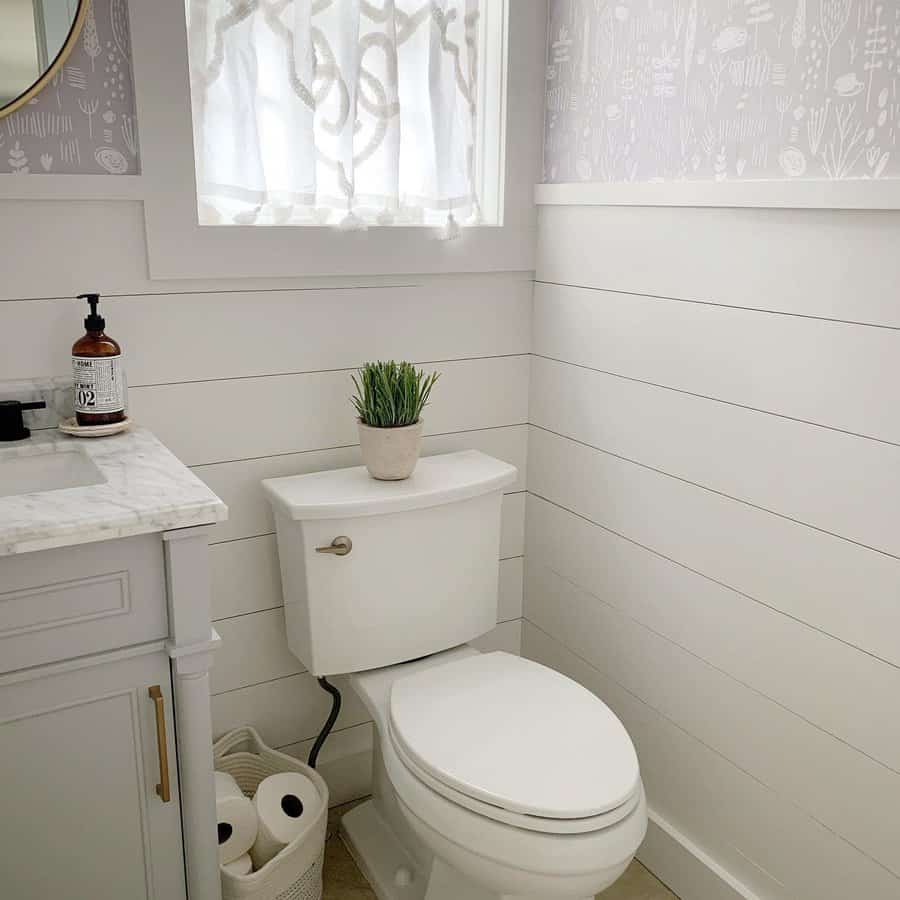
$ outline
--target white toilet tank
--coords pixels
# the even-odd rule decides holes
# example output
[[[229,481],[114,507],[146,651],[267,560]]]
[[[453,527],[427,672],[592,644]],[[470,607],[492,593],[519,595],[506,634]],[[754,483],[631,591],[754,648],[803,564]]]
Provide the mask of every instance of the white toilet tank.
[[[518,476],[515,467],[474,450],[422,458],[410,479],[394,482],[373,480],[363,466],[262,481],[274,509],[284,595],[288,646],[314,676],[355,672],[395,664],[457,646],[492,629],[496,625],[502,493]],[[350,552],[322,552],[322,548],[346,550]]]

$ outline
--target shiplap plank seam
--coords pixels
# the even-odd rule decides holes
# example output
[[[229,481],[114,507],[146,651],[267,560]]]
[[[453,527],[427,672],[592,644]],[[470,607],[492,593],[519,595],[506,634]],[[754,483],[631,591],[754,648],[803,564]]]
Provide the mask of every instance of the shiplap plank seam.
[[[531,353],[532,357],[650,387],[740,409],[819,428],[861,439],[900,448],[900,443],[870,435],[783,413],[681,388],[575,362],[562,358],[540,353]],[[536,423],[530,422],[535,427],[542,427]]]
[[[698,483],[650,465],[593,445],[589,443],[555,431],[535,423],[530,423],[532,427],[595,451],[654,472],[707,492],[761,511],[801,526],[806,527],[833,538],[849,543],[890,558],[900,560],[900,556],[801,520],[727,493]]]
[[[394,289],[403,289],[418,288],[428,286],[424,281],[404,283],[367,284],[308,285],[274,288],[249,287],[245,288],[225,288],[194,290],[173,288],[168,290],[152,291],[131,291],[123,293],[107,292],[102,295],[104,299],[116,299],[147,298],[176,295],[183,296],[218,294],[275,293],[353,290]],[[45,296],[13,297],[0,297],[0,303],[23,303],[67,300],[72,298],[64,295],[49,295]]]
[[[645,384],[670,389],[684,395],[724,401],[730,405],[900,445],[900,417],[880,389],[900,379],[900,341],[896,332],[862,328],[830,321],[793,319],[742,309],[658,301],[651,297],[572,287],[537,285],[534,293],[535,369],[543,372],[549,360],[574,366],[572,373],[611,375],[622,383]]]
[[[334,291],[359,291],[383,289],[405,289],[426,288],[438,281],[442,282],[456,279],[460,281],[478,278],[517,281],[533,281],[533,270],[510,270],[510,271],[475,273],[435,273],[419,281],[358,283],[388,276],[361,276],[334,284],[313,284],[303,283],[279,287],[262,287],[259,279],[251,279],[248,287],[227,287],[228,282],[234,283],[234,279],[226,279],[222,287],[198,289],[177,281],[168,290],[115,292],[111,291],[103,293],[103,298],[116,299],[145,298],[176,295],[182,296],[221,294],[272,293]],[[68,294],[13,297],[0,297],[0,303],[23,303],[66,300],[72,299]],[[342,278],[337,276],[314,276],[310,278],[298,277],[303,281],[315,281],[325,278]]]
[[[280,604],[272,607],[267,607],[233,615],[220,617],[210,620],[214,623],[235,620],[260,613],[271,612],[275,610],[283,608],[284,604]],[[514,616],[506,618],[498,619],[496,624],[501,624],[508,621],[514,621],[522,617],[518,616]],[[506,562],[520,559],[524,559],[524,555],[518,556],[500,558],[499,562]],[[282,677],[291,677],[289,676],[279,676]],[[273,681],[278,679],[269,679]]]
[[[192,471],[243,462],[249,462],[310,453],[314,453],[352,449],[359,446],[358,442],[297,451],[290,450],[257,456],[243,457],[218,461],[209,463],[200,463],[189,466]],[[527,421],[491,426],[459,429],[451,431],[434,433],[427,436],[430,438],[445,437],[462,434],[516,428],[529,425]]]
[[[869,866],[874,866],[890,886],[890,891],[876,894],[880,898],[897,897],[894,887],[900,886],[900,879],[886,867],[801,808],[782,794],[766,786],[764,782],[733,762],[727,757],[644,701],[606,672],[598,668],[565,644],[526,618],[523,622],[523,649],[527,656],[537,651],[535,656],[529,656],[551,666],[555,664],[542,658],[544,652],[530,645],[529,637],[537,637],[551,650],[563,655],[600,680],[613,687],[634,706],[633,712],[646,712],[667,728],[684,737],[689,744],[697,747],[714,759],[720,761],[726,770],[738,774],[760,789],[763,795],[773,799],[776,804],[783,804],[787,809],[795,812],[804,823],[811,823],[830,839],[836,839],[840,846],[846,848]],[[749,856],[734,841],[734,837],[727,837],[724,847],[732,852],[736,852],[743,863],[749,863],[753,869],[760,870],[761,863],[754,856]],[[811,866],[793,862],[794,851],[780,852],[782,862],[794,866],[799,866],[796,871],[797,877],[805,880],[805,872],[815,873],[819,871]],[[802,838],[800,848],[800,860],[810,857],[811,846],[813,836],[817,846],[816,850],[821,852],[819,835],[804,834]],[[790,897],[802,897],[825,896],[818,891],[798,892],[794,891]],[[849,896],[857,897],[857,890],[837,895],[833,893],[827,895],[835,900],[845,900]],[[752,811],[754,818],[764,821],[765,814],[760,812],[756,803]],[[692,770],[683,774],[687,783],[701,774]],[[790,840],[793,835],[789,833],[784,835],[776,842],[777,846],[785,847],[785,840]],[[631,727],[638,734],[644,723],[636,720]],[[650,773],[655,779],[664,780],[663,772]],[[584,685],[603,699],[602,695],[597,693],[593,685]],[[769,809],[769,814],[778,815],[777,805],[775,809]],[[741,821],[732,816],[727,822],[730,828],[732,821]],[[854,889],[867,882],[860,881],[853,884]],[[856,878],[861,874],[865,877],[868,873],[855,871]],[[672,773],[667,771],[665,778],[671,779]],[[819,876],[814,874],[810,876],[814,882]],[[627,722],[631,718],[627,715],[621,717]],[[797,888],[798,884],[790,884],[791,890]],[[566,673],[580,681],[576,674]],[[662,735],[652,734],[657,741]],[[614,702],[610,706],[617,708],[618,704]],[[649,722],[651,732],[654,723]],[[648,739],[652,736],[648,734],[643,737]],[[656,764],[663,762],[657,758]],[[707,839],[715,837],[708,834]],[[561,670],[566,671],[565,664]],[[762,871],[768,872],[763,866]],[[721,852],[722,846],[716,852]]]
[[[301,671],[279,676],[269,679],[219,691],[211,696],[221,696],[261,685],[271,684],[292,678],[296,678],[303,675],[310,674],[306,668]]]
[[[304,666],[297,671],[275,677],[238,685],[234,687],[210,692],[210,697],[218,697],[247,689],[280,682],[287,679],[310,674]],[[495,639],[499,629],[504,633],[511,626],[517,624],[521,625],[525,620],[522,616],[500,621],[487,633],[473,640],[474,641]]]
[[[708,306],[729,310],[729,309],[817,321],[894,331],[900,331],[900,327],[876,322],[859,321],[835,317],[822,316],[761,307],[727,304],[714,301],[625,290],[618,288],[610,288],[578,283],[539,279],[535,278],[534,283],[543,285],[593,291],[601,293],[614,293],[654,300]]]
[[[313,287],[307,290],[211,290],[202,292],[163,290],[150,299],[120,292],[120,296],[106,295],[106,318],[114,323],[115,333],[128,352],[128,375],[131,388],[174,384],[185,385],[217,379],[239,379],[300,372],[321,373],[350,369],[375,356],[382,358],[433,360],[476,359],[530,352],[530,304],[533,282],[524,278],[491,278],[475,276],[460,281],[442,279],[402,288],[376,284],[364,290],[345,286],[324,290]],[[53,298],[23,306],[20,301],[4,307],[11,316],[10,327],[41,334],[41,342],[20,342],[5,359],[4,378],[13,379],[25,372],[60,377],[69,374],[65,365],[71,345],[71,299]],[[248,307],[260,318],[255,343],[247,344],[242,327]],[[217,340],[198,348],[190,336],[208,329],[210,321],[216,324]],[[159,324],[177,318],[183,327],[174,337]],[[483,328],[471,329],[473,317],[484,314]],[[380,321],[396,323],[389,330],[377,328]],[[420,314],[426,304],[430,315]]]
[[[893,302],[900,265],[895,249],[900,229],[899,213],[774,210],[751,210],[608,207],[543,207],[540,212],[536,278],[541,281],[597,286],[647,295],[692,298],[730,306],[756,308],[762,306],[790,313],[893,326],[900,324],[898,309]],[[751,259],[766,261],[754,269],[746,263]],[[588,245],[599,252],[584,253]]]
[[[900,559],[900,483],[896,478],[900,457],[895,446],[723,404],[716,404],[693,396],[661,390],[588,370],[538,358],[532,360],[531,420],[541,425],[530,432],[549,441],[550,433],[571,436],[589,446],[685,480],[752,505],[854,542]],[[877,390],[868,390],[863,401],[877,413]],[[891,413],[895,433],[883,435],[896,440],[900,434],[900,417]],[[567,441],[588,459],[585,448]],[[863,424],[863,431],[879,429]],[[857,423],[841,422],[848,428]]]
[[[869,657],[899,670],[900,665],[873,652],[857,645],[807,621],[784,611],[725,582],[675,559],[589,517],[530,489],[530,495],[561,510],[566,513],[619,538],[672,564],[753,602],[776,614],[817,632]]]
[[[368,721],[354,724],[341,728],[335,728],[329,732],[329,737],[335,737],[342,734],[366,727],[372,724],[372,719]],[[273,748],[278,751],[283,752],[288,748],[292,748],[298,744],[316,737],[314,734],[296,741],[293,741]]]
[[[739,763],[731,759],[706,741],[694,734],[664,712],[635,693],[608,671],[601,670],[589,660],[525,616],[523,622],[536,629],[549,639],[560,645],[583,664],[597,671],[640,704],[649,709],[670,725],[683,733],[767,790],[775,794],[783,801],[789,804],[832,834],[890,875],[895,878],[900,878],[897,873],[852,841],[793,800],[771,786]],[[886,767],[886,771],[894,771]]]
[[[284,607],[284,602],[274,606],[255,609],[232,615],[218,617],[211,620],[213,623],[233,620],[243,618],[261,613],[270,612]],[[497,558],[499,563],[516,560],[524,560],[524,553],[515,555]],[[516,616],[497,620],[497,624],[501,624],[508,621],[514,621],[522,617],[520,616]],[[235,543],[244,540],[248,540],[259,536],[251,536],[247,538],[240,538],[225,543]],[[292,677],[288,675],[279,677]]]
[[[210,691],[210,696],[215,697],[254,687],[281,681],[287,678],[295,677],[299,675],[309,674],[308,670],[303,666],[298,670],[287,674],[238,685],[232,688]],[[508,626],[515,623],[521,623],[525,620],[523,616],[518,617],[497,622],[493,629],[485,635],[475,639],[476,640],[492,636],[497,628],[505,625]]]
[[[576,590],[588,596],[614,614],[630,621],[640,629],[643,629],[685,653],[729,680],[778,707],[787,713],[802,721],[814,729],[864,757],[877,766],[894,775],[900,776],[900,770],[878,758],[850,741],[819,724],[800,712],[706,658],[696,651],[673,639],[660,630],[630,614],[622,608],[612,604],[567,576],[554,571],[554,575],[573,586]],[[535,627],[542,628],[537,623],[523,615]],[[565,645],[572,652],[578,654],[574,648]],[[900,668],[890,663],[886,663],[894,668]]]
[[[238,613],[232,615],[217,617],[211,620],[214,624],[220,622],[231,621],[262,613],[270,612],[284,608],[284,602],[273,606],[250,610],[246,612]],[[289,676],[280,676],[283,677],[291,677]]]
[[[221,696],[250,688],[282,681],[288,678],[296,677],[300,675],[309,674],[308,669],[302,668],[299,670],[288,674],[266,679],[259,681],[252,681],[230,688],[213,691],[210,691],[210,697],[216,697]]]
[[[305,370],[255,373],[202,379],[186,379],[167,382],[140,383],[128,389],[135,392],[145,389],[186,385],[206,384],[268,378],[278,378],[328,374],[355,373],[359,367],[353,366],[334,368],[324,368]],[[438,359],[413,361],[413,365],[418,366],[440,365],[448,363],[471,362],[500,359],[531,357],[530,353],[501,353],[473,356],[449,357]]]
[[[273,530],[252,533],[220,541],[210,540],[209,546],[222,546],[256,538],[274,536],[277,532]],[[528,490],[518,490],[503,493],[503,497],[512,497],[522,495],[527,495]],[[523,554],[511,554],[513,555],[499,558],[502,562],[505,559],[518,558]]]
[[[251,378],[190,384],[177,384],[132,390],[131,413],[152,431],[188,466],[221,462],[225,459],[248,459],[291,451],[304,452],[323,447],[354,444],[357,434],[353,417],[335,412],[345,408],[352,389],[348,370],[334,373]],[[425,418],[426,439],[437,433],[457,432],[461,428],[480,430],[505,425],[523,424],[528,420],[527,391],[530,355],[519,354],[507,357],[487,357],[481,360],[452,362],[435,367],[447,381]],[[236,408],[257,406],[263,389],[269,402],[256,417],[252,429],[234,427],[232,419]],[[294,414],[284,414],[285,409],[297,410]]]

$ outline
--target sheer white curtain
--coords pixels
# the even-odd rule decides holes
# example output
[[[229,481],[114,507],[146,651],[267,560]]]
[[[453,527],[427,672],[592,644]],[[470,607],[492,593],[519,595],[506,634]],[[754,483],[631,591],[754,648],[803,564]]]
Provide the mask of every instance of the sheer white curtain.
[[[454,236],[459,224],[481,219],[475,190],[478,0],[187,0],[200,222],[204,224],[337,224],[346,229],[374,224],[443,224],[447,238]]]

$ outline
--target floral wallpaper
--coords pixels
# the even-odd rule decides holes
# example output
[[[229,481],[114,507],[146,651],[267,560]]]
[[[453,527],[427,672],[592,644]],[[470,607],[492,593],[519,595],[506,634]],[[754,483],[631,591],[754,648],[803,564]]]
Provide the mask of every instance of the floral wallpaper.
[[[56,174],[138,174],[140,168],[131,61],[131,49],[126,0],[91,0],[92,5],[77,44],[60,72],[43,91],[15,113],[0,120],[0,172],[23,175]]]
[[[900,177],[900,0],[551,0],[545,102],[544,178],[545,182],[763,179],[847,179]]]

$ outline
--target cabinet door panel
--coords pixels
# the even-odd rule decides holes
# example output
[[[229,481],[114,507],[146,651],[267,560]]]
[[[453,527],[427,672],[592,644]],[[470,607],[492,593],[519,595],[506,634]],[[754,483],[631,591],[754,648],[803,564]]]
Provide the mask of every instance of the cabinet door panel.
[[[73,671],[42,676],[40,669],[31,680],[0,684],[0,789],[3,793],[0,820],[0,868],[3,897],[13,900],[63,896],[72,900],[171,900],[185,897],[169,662],[164,653],[157,652],[125,660],[111,661]],[[147,688],[160,684],[166,709],[171,800],[164,804],[154,789],[160,779],[155,710]]]

